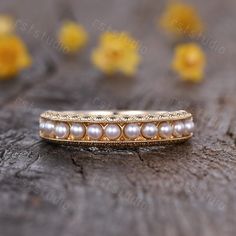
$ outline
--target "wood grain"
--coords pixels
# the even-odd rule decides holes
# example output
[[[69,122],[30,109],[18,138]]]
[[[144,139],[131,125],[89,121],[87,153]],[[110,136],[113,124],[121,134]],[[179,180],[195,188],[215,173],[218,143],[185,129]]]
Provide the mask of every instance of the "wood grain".
[[[208,63],[205,82],[195,85],[182,83],[168,70],[174,45],[156,26],[155,21],[163,10],[165,1],[116,0],[90,1],[83,0],[77,1],[46,1],[12,0],[0,2],[0,10],[14,15],[18,21],[25,22],[36,30],[47,35],[53,42],[56,30],[62,19],[69,17],[76,19],[86,27],[90,35],[90,41],[88,47],[74,58],[66,58],[45,39],[35,38],[33,33],[18,26],[17,30],[26,41],[34,58],[34,65],[32,69],[14,80],[0,81],[0,236],[57,235],[95,235],[108,236],[112,235],[209,236],[236,235],[236,151],[236,81],[235,64],[236,52],[235,47],[236,33],[234,29],[236,4],[234,0],[220,1],[192,1],[198,8],[207,26],[208,30],[200,41],[207,53]],[[161,109],[168,110],[185,109],[193,113],[197,124],[196,133],[192,141],[184,144],[165,147],[122,148],[70,147],[44,143],[38,136],[38,115],[46,109],[65,110],[88,109]],[[143,60],[137,76],[133,79],[117,76],[106,78],[91,65],[90,54],[97,42],[99,34],[110,27],[116,30],[127,30],[139,40],[145,49],[142,54]]]

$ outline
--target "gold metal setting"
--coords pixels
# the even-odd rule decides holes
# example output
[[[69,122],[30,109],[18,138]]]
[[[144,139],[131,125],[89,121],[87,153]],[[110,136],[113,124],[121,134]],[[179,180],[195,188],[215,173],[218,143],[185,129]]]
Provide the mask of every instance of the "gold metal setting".
[[[52,141],[66,143],[71,143],[93,145],[101,144],[118,145],[154,145],[158,144],[180,142],[185,141],[192,137],[193,133],[193,129],[189,130],[187,126],[180,135],[176,135],[174,131],[168,136],[164,137],[162,136],[159,129],[160,124],[166,123],[168,127],[175,128],[175,124],[180,123],[184,125],[187,122],[191,122],[193,127],[192,114],[183,110],[171,112],[163,111],[65,111],[61,112],[55,111],[47,111],[41,114],[40,119],[40,129],[39,133],[41,138]],[[116,138],[108,138],[104,129],[110,124],[115,124],[120,130],[120,135]],[[129,137],[125,132],[125,127],[129,124],[137,124],[140,129],[140,134],[134,138]],[[71,128],[73,124],[78,124],[84,126],[84,135],[79,138],[74,138],[71,134]],[[88,133],[88,127],[94,124],[101,126],[101,136],[96,139],[90,137]],[[142,130],[145,124],[153,124],[157,129],[157,133],[152,137],[146,138]],[[65,124],[65,126],[70,128],[67,131],[64,126],[65,134],[63,137],[58,137],[55,132],[55,126],[58,124]],[[52,130],[47,130],[49,121]]]

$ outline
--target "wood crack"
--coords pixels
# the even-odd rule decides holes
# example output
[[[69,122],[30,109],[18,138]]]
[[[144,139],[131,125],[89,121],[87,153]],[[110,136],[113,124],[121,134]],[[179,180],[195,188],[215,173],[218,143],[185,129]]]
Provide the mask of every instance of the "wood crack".
[[[81,175],[84,182],[86,181],[86,177],[83,165],[77,163],[75,159],[75,158],[72,157],[71,159],[72,163],[76,168],[76,172],[80,174]]]

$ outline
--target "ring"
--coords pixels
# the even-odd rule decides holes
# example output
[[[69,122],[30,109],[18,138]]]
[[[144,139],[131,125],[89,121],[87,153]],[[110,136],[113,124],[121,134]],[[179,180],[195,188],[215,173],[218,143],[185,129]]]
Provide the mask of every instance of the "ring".
[[[61,112],[55,111],[47,111],[41,114],[40,117],[39,133],[41,138],[51,141],[57,142],[68,143],[87,144],[91,145],[102,144],[110,144],[115,145],[126,144],[145,144],[143,145],[178,142],[185,141],[192,137],[194,128],[193,118],[191,114],[183,110],[171,112],[163,111],[65,111]]]

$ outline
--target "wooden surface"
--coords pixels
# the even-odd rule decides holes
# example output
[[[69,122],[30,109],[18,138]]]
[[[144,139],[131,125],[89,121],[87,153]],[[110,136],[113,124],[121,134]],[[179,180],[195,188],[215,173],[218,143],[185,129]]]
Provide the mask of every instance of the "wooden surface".
[[[155,20],[163,10],[165,1],[118,0],[30,1],[2,0],[0,4],[0,12],[6,12],[15,16],[18,21],[27,23],[27,30],[18,25],[17,29],[27,43],[34,58],[34,65],[32,69],[14,80],[0,81],[0,236],[72,235],[87,236],[135,235],[186,236],[236,236],[236,103],[235,42],[236,38],[235,23],[236,4],[234,0],[192,1],[199,9],[208,29],[201,42],[207,52],[208,64],[205,81],[197,85],[183,84],[168,70],[172,54],[173,43],[155,28]],[[180,145],[166,147],[136,148],[130,149],[66,147],[44,143],[38,136],[38,115],[46,109],[70,110],[83,109],[163,109],[167,110],[184,109],[193,112],[197,125],[195,135],[191,142]],[[141,42],[144,48],[142,64],[136,77],[132,79],[117,76],[109,79],[100,74],[91,64],[89,56],[97,41],[98,35],[109,27],[116,30],[127,30]],[[37,38],[29,28],[33,25],[34,29],[54,40],[57,27],[62,19],[69,16],[83,24],[90,33],[90,41],[88,47],[76,57],[71,59],[64,57],[44,38]]]

